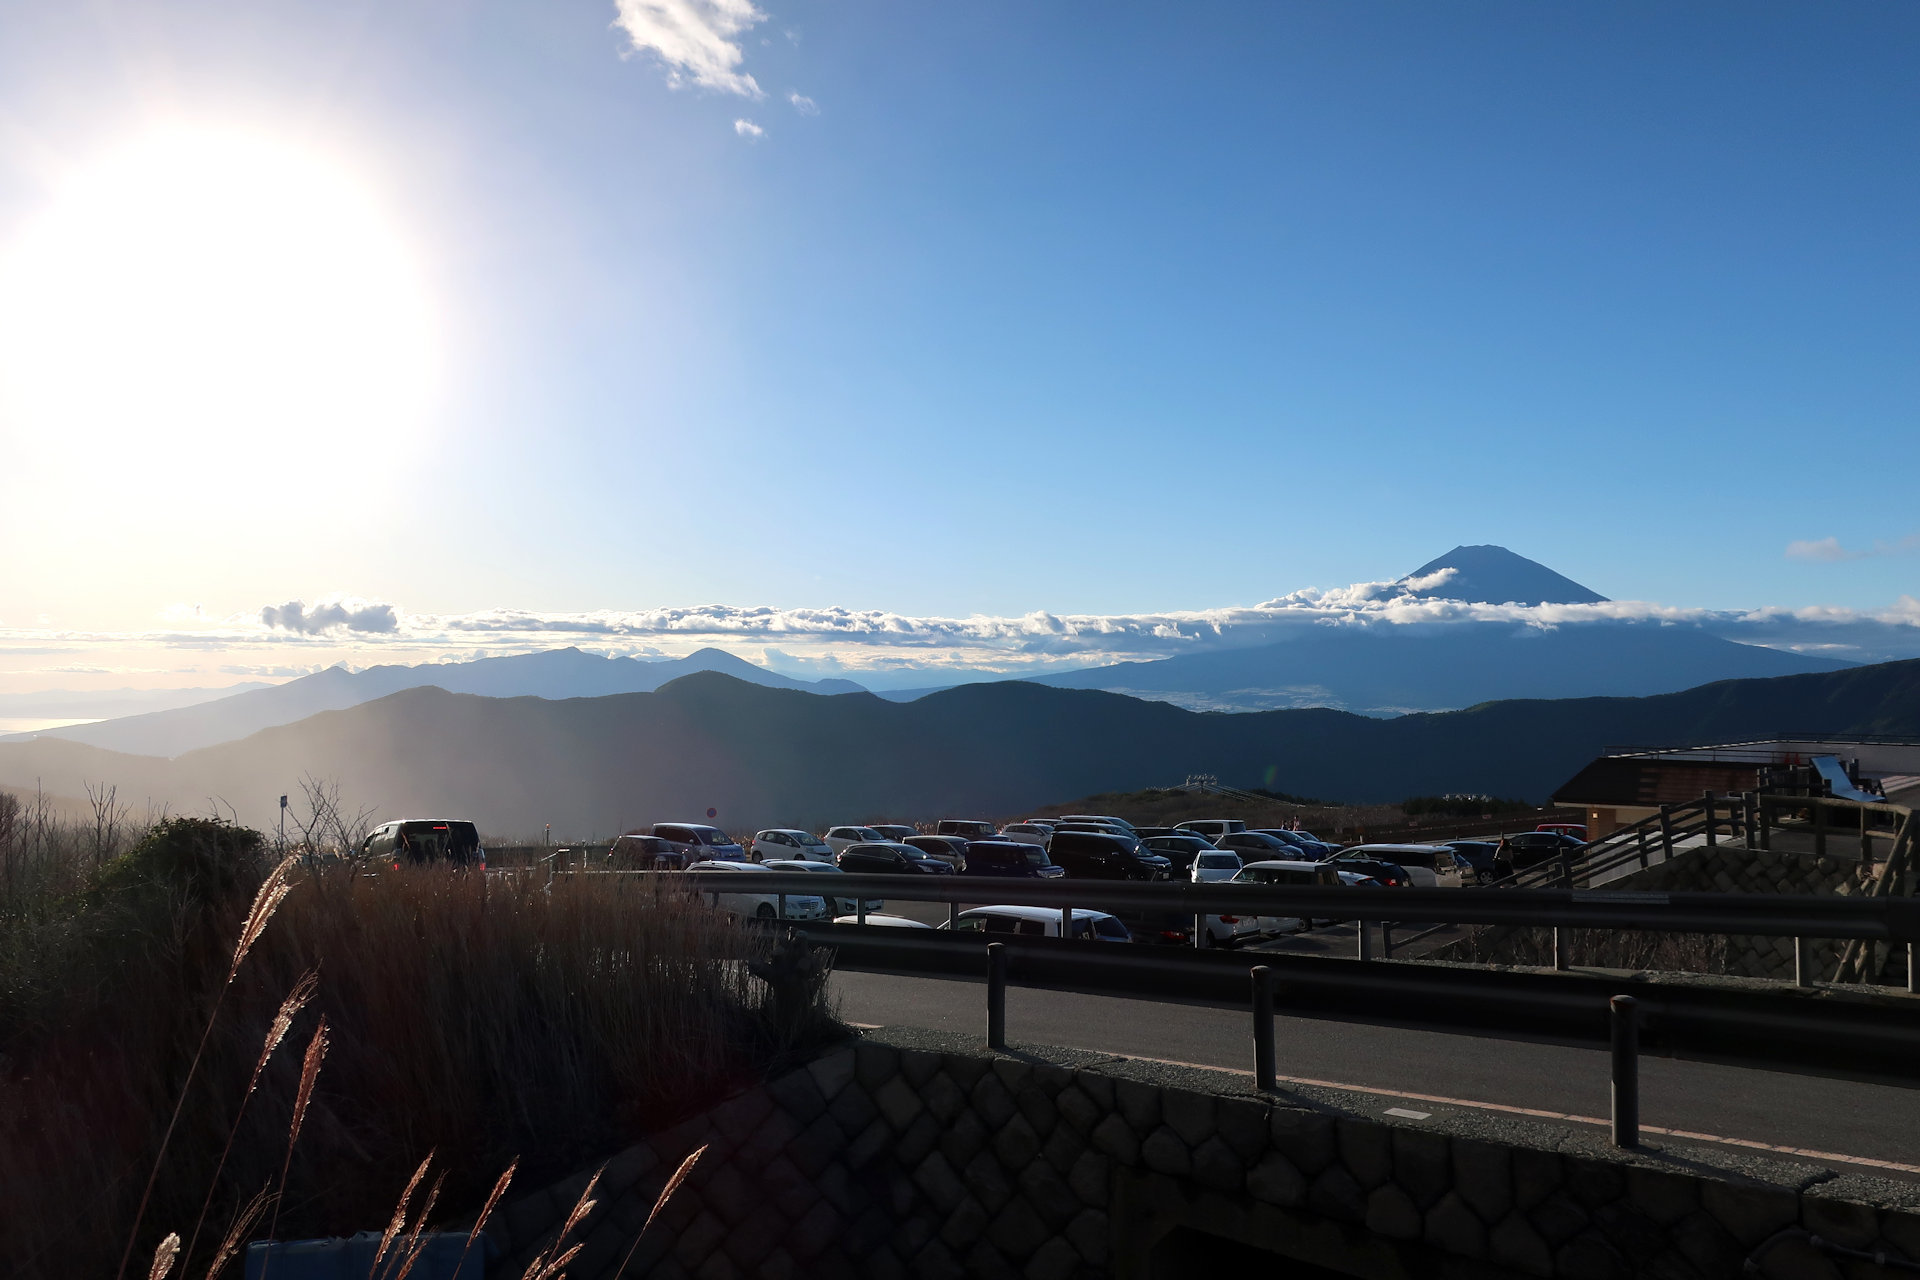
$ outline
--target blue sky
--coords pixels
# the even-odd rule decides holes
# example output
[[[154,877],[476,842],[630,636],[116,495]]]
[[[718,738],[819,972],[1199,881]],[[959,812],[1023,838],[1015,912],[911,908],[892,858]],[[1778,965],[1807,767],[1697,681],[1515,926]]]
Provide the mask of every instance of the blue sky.
[[[212,619],[341,593],[431,615],[729,606],[1009,617],[1208,609],[1397,576],[1458,543],[1500,542],[1612,597],[1704,609],[1885,609],[1914,592],[1920,519],[1904,492],[1917,450],[1920,173],[1913,164],[1920,12],[1909,4],[1089,4],[631,3],[624,32],[612,3],[13,4],[0,13],[0,239],[40,217],[65,171],[159,121],[234,122],[337,159],[408,247],[433,319],[437,374],[425,407],[393,437],[296,439],[269,477],[228,469],[248,534],[180,499],[205,472],[180,459],[248,450],[182,438],[159,499],[115,503],[90,541],[68,523],[103,451],[43,449],[29,515],[9,514],[0,626],[23,652],[36,633],[135,636],[196,605]],[[725,84],[697,83],[715,49]]]

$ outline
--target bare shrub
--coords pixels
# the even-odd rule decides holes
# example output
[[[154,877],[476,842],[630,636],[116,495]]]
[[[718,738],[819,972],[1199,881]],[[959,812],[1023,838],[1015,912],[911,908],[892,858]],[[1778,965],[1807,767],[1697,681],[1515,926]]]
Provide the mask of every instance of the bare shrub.
[[[1655,933],[1651,931],[1574,929],[1568,938],[1569,964],[1581,967],[1721,975],[1731,972],[1729,939],[1720,935]],[[1550,967],[1554,964],[1552,929],[1543,927],[1473,926],[1464,938],[1429,958],[1487,964]]]
[[[624,876],[560,877],[489,876],[430,867],[371,873],[352,861],[304,870],[238,971],[189,1088],[186,1066],[229,966],[254,882],[215,905],[190,906],[175,890],[160,891],[136,930],[81,931],[92,950],[110,955],[117,982],[99,982],[105,962],[78,970],[57,1018],[0,1023],[0,1253],[18,1277],[112,1275],[175,1100],[183,1104],[133,1255],[148,1258],[163,1235],[207,1221],[194,1257],[180,1257],[178,1274],[202,1274],[235,1220],[258,1211],[258,1191],[285,1178],[277,1233],[283,1238],[348,1233],[388,1221],[396,1192],[432,1150],[447,1179],[438,1202],[449,1217],[477,1209],[517,1157],[521,1179],[551,1180],[715,1102],[839,1033],[823,1006],[803,1027],[781,1025],[744,961],[766,954],[766,942],[660,879]],[[261,1052],[279,1034],[307,1043],[322,1018],[329,1030],[325,1070],[309,1076],[303,1103],[299,1054]],[[309,970],[321,974],[291,1033],[275,1022]],[[302,1110],[298,1148],[287,1147],[296,1106]],[[220,946],[196,942],[214,924]]]

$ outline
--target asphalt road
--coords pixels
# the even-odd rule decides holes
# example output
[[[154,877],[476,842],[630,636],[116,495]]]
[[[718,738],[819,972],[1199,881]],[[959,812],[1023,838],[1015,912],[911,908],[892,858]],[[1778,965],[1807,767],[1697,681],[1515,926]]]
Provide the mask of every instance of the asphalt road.
[[[1605,1049],[1542,1039],[1508,1038],[1423,1027],[1283,1016],[1276,1019],[1277,1069],[1280,1075],[1386,1094],[1423,1095],[1402,1105],[1433,1112],[1447,1105],[1493,1104],[1572,1116],[1605,1118],[1609,1107],[1609,1056]],[[1836,1162],[1833,1168],[1920,1181],[1920,1090],[1860,1080],[1788,1073],[1647,1055],[1641,1062],[1642,1124],[1731,1140],[1730,1145],[1789,1149],[1794,1159],[1824,1154],[1909,1166],[1901,1170]],[[1153,1001],[1012,987],[1006,1000],[1009,1040],[1239,1070],[1251,1070],[1250,1014],[1245,1010],[1197,1002]],[[985,990],[982,982],[841,970],[832,979],[843,1019],[854,1023],[924,1027],[985,1038]],[[1687,1140],[1662,1138],[1662,1145],[1685,1145]]]

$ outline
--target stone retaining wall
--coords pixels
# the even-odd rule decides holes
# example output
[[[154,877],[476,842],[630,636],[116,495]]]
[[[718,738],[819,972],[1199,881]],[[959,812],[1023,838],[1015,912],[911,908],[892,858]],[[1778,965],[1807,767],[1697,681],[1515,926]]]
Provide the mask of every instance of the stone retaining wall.
[[[1211,1257],[1291,1257],[1290,1276],[1712,1278],[1737,1276],[1757,1249],[1765,1276],[1826,1278],[1880,1273],[1842,1270],[1811,1247],[1806,1232],[1849,1246],[1920,1259],[1920,1189],[1802,1164],[1742,1160],[1705,1147],[1626,1154],[1604,1145],[1604,1134],[1455,1110],[1421,1120],[1382,1114],[1403,1101],[1329,1089],[1259,1095],[1242,1075],[1036,1047],[994,1056],[956,1037],[896,1029],[875,1033],[614,1157],[601,1172],[594,1210],[568,1242],[585,1244],[566,1272],[577,1280],[612,1280],[667,1178],[690,1151],[709,1149],[635,1251],[625,1276],[1119,1277],[1195,1274]],[[580,1196],[592,1171],[507,1204],[488,1227],[505,1254],[493,1278],[520,1277]]]

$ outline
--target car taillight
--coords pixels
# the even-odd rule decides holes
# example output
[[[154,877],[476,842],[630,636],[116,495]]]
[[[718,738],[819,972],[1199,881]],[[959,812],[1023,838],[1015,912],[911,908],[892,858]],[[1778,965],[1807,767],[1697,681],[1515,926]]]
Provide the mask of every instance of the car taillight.
[[[1235,924],[1239,923],[1239,917],[1230,915],[1223,915],[1218,918],[1225,924]]]
[[[1158,935],[1162,940],[1173,942],[1186,942],[1188,936],[1184,931],[1164,930]]]

